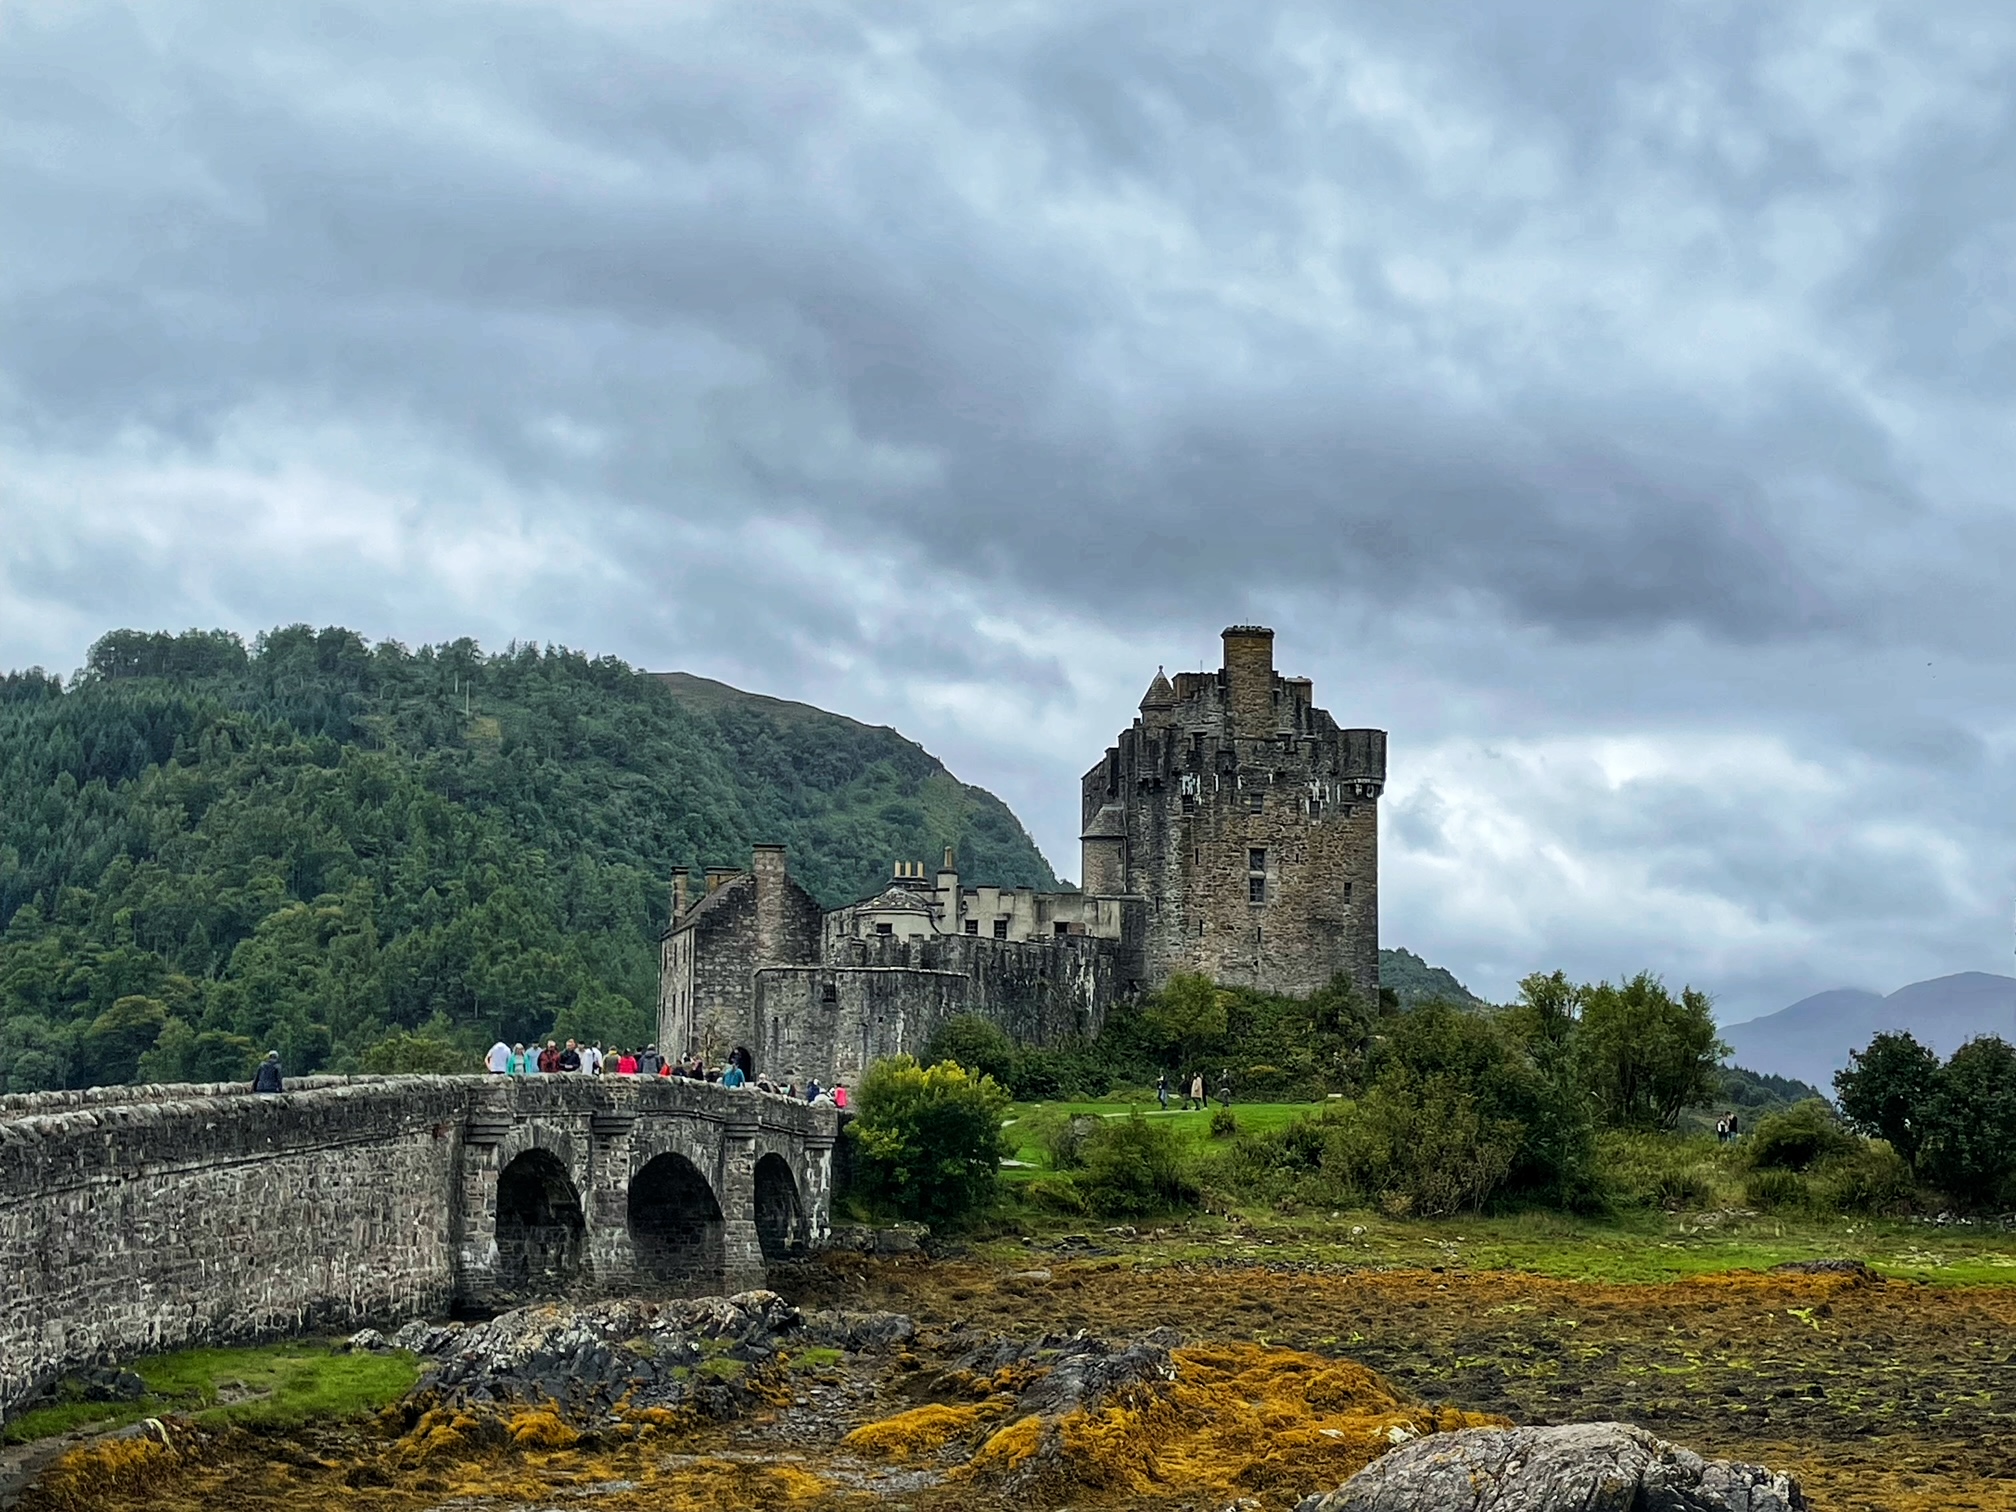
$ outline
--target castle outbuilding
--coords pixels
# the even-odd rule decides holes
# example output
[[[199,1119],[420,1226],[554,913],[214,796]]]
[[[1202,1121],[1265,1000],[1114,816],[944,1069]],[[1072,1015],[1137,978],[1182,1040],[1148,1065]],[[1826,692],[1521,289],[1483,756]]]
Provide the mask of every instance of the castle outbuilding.
[[[884,1055],[920,1052],[939,1023],[961,1013],[987,1017],[1020,1043],[1043,1044],[1099,1031],[1112,1004],[1187,970],[1231,984],[1302,995],[1344,973],[1369,994],[1377,991],[1377,804],[1385,776],[1385,732],[1343,729],[1313,702],[1311,682],[1274,673],[1271,630],[1241,625],[1224,631],[1225,666],[1215,673],[1156,674],[1133,724],[1082,779],[1082,891],[1050,893],[963,883],[949,847],[934,875],[921,862],[899,861],[879,893],[828,912],[790,876],[782,847],[756,846],[748,869],[710,867],[697,894],[686,871],[676,873],[661,954],[659,1042],[670,1055],[698,1050],[714,1063],[742,1044],[771,1075],[850,1081]]]

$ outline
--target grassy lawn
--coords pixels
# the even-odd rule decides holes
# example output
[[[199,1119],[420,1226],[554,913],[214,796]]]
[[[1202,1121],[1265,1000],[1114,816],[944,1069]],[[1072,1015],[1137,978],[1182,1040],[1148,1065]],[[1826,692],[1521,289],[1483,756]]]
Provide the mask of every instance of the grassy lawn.
[[[1828,1217],[1747,1211],[1727,1192],[1707,1212],[1672,1212],[1633,1207],[1589,1217],[1547,1211],[1423,1220],[1364,1210],[1281,1210],[1264,1204],[1213,1203],[1213,1212],[1122,1222],[1044,1210],[1043,1204],[1009,1196],[1008,1216],[1019,1234],[983,1245],[991,1257],[1011,1266],[1029,1263],[1024,1235],[1038,1246],[1077,1233],[1139,1265],[1255,1262],[1391,1268],[1509,1270],[1570,1279],[1651,1283],[1814,1259],[1859,1259],[1889,1277],[1945,1285],[2016,1285],[2016,1235],[1992,1223],[1942,1226],[1856,1216]],[[1014,1105],[1006,1129],[1022,1167],[1002,1170],[1011,1194],[1028,1193],[1050,1177],[1046,1152],[1034,1136],[1031,1115],[1142,1116],[1169,1125],[1187,1144],[1208,1144],[1212,1111],[1160,1111],[1152,1093],[1097,1101]],[[1242,1131],[1274,1130],[1319,1109],[1321,1104],[1233,1104]],[[1699,1140],[1704,1156],[1714,1156],[1713,1146]]]
[[[5,1442],[29,1442],[85,1428],[105,1431],[169,1412],[192,1417],[200,1421],[284,1427],[313,1418],[341,1418],[377,1410],[401,1397],[418,1379],[418,1362],[412,1354],[339,1353],[332,1340],[300,1340],[246,1349],[198,1349],[142,1359],[127,1366],[147,1384],[147,1395],[133,1402],[63,1402],[31,1410],[4,1426]]]
[[[1288,1216],[1262,1209],[1236,1207],[1228,1212],[1126,1222],[1018,1211],[1015,1224],[1036,1247],[1076,1233],[1138,1265],[1256,1263],[1405,1269],[1508,1270],[1569,1279],[1652,1283],[1815,1259],[1859,1259],[1886,1276],[1941,1285],[2016,1285],[2016,1235],[1996,1228],[1937,1228],[1888,1220],[1792,1218],[1761,1214],[1674,1214],[1638,1211],[1589,1218],[1546,1212],[1439,1220],[1397,1219],[1378,1212],[1349,1210]],[[982,1249],[1003,1264],[1027,1266],[1031,1247],[1020,1237],[990,1241]]]
[[[1172,1093],[1169,1110],[1161,1110],[1151,1091],[1133,1102],[1110,1099],[1093,1102],[1016,1103],[1010,1109],[1006,1131],[1015,1146],[1014,1157],[1034,1170],[1009,1167],[1002,1172],[1005,1180],[1025,1179],[1049,1165],[1043,1148],[1030,1137],[1031,1115],[1061,1113],[1066,1116],[1126,1117],[1135,1112],[1173,1129],[1184,1142],[1199,1145],[1207,1143],[1214,1104],[1210,1110],[1182,1112],[1181,1100]],[[1242,1103],[1234,1101],[1232,1111],[1241,1132],[1259,1132],[1280,1128],[1323,1107],[1318,1103]]]

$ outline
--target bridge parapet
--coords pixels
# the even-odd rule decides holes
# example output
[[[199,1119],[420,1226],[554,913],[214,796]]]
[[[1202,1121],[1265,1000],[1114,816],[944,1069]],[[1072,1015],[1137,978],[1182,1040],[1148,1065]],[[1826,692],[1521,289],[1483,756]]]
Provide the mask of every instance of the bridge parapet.
[[[0,1098],[0,1105],[0,1416],[2,1420],[53,1375],[82,1364],[206,1342],[242,1341],[559,1293],[698,1292],[760,1283],[764,1260],[822,1240],[829,1225],[836,1112],[749,1090],[679,1080],[564,1076],[367,1077],[290,1080],[283,1095],[259,1097],[239,1085],[117,1088]]]

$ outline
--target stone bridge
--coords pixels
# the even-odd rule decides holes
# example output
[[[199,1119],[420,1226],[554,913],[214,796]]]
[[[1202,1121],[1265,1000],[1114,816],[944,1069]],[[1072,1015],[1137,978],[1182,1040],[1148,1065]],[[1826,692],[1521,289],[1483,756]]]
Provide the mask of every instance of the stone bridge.
[[[0,1098],[0,1420],[64,1369],[190,1345],[235,1342],[558,1295],[715,1293],[761,1285],[765,1264],[818,1245],[829,1226],[838,1113],[755,1091],[668,1079],[557,1076],[318,1078],[290,1081],[284,1094],[258,1098],[238,1086],[127,1087]]]

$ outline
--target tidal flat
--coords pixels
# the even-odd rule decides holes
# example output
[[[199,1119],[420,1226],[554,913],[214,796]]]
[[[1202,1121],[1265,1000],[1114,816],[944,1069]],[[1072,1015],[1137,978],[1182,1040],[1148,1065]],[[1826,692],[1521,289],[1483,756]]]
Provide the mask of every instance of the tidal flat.
[[[826,1256],[779,1273],[776,1286],[799,1308],[906,1314],[917,1331],[895,1348],[857,1352],[789,1341],[757,1363],[709,1362],[717,1404],[733,1393],[733,1410],[645,1412],[599,1426],[523,1404],[493,1417],[420,1401],[349,1421],[266,1427],[167,1420],[161,1429],[78,1449],[53,1465],[22,1503],[24,1511],[323,1512],[334,1506],[401,1512],[459,1509],[800,1509],[1221,1508],[1239,1501],[1272,1512],[1339,1481],[1399,1438],[1471,1423],[1626,1419],[1700,1452],[1794,1471],[1824,1512],[2016,1511],[2016,1289],[1993,1284],[1934,1285],[1853,1267],[1801,1272],[1733,1270],[1653,1282],[1579,1279],[1464,1267],[1368,1268],[1233,1255],[1173,1260],[1143,1239],[1118,1236],[1096,1244],[977,1251],[962,1258]],[[1118,1351],[1145,1337],[1165,1341],[1164,1366],[1096,1405],[1041,1427],[1030,1404],[1082,1335]]]

